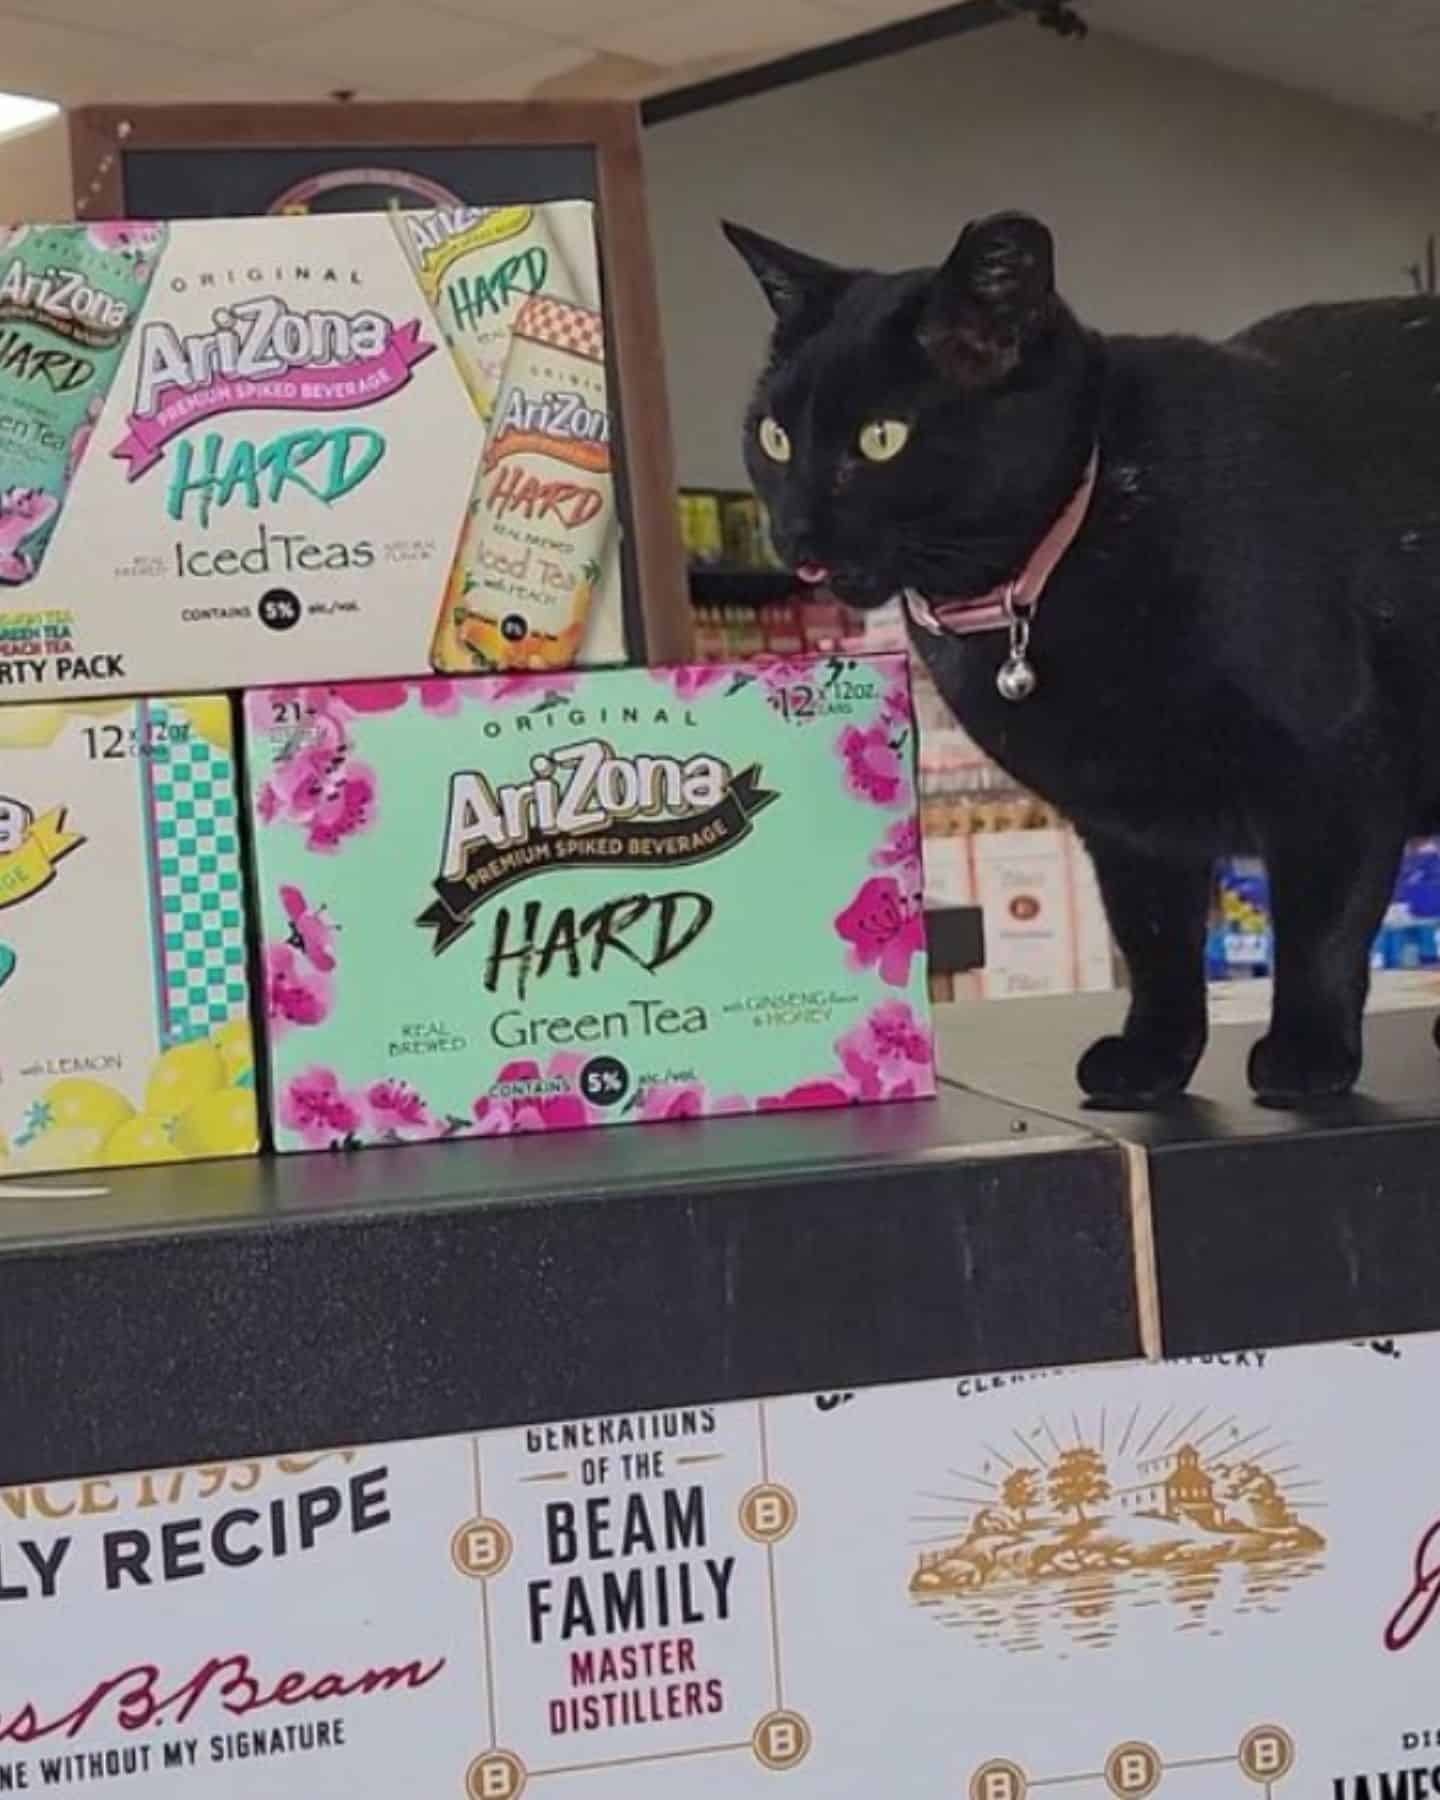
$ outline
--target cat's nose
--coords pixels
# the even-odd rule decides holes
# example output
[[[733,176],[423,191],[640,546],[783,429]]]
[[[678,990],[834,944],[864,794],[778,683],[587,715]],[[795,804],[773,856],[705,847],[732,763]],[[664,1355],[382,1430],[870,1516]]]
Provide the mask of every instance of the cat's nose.
[[[788,562],[802,581],[807,581],[811,578],[802,572],[806,569],[817,569],[824,572],[824,559],[815,543],[815,531],[790,531],[787,535],[790,540],[790,554]]]

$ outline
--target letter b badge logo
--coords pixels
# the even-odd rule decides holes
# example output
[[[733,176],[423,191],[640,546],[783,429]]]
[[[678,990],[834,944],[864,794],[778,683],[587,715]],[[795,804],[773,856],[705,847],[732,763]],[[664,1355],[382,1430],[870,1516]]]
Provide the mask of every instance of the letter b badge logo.
[[[1158,1787],[1164,1767],[1157,1752],[1147,1744],[1129,1741],[1112,1751],[1105,1764],[1105,1780],[1112,1793],[1120,1800],[1143,1800]]]
[[[1252,1781],[1262,1785],[1280,1781],[1294,1765],[1295,1753],[1293,1740],[1281,1727],[1268,1725],[1252,1729],[1242,1740],[1238,1754],[1241,1769]]]
[[[513,1541],[503,1525],[492,1519],[474,1518],[454,1533],[451,1544],[452,1561],[459,1572],[474,1579],[485,1579],[500,1574],[508,1564],[513,1554]]]
[[[478,1757],[472,1762],[466,1776],[466,1790],[471,1800],[518,1800],[527,1783],[527,1774],[524,1766],[516,1756],[504,1750],[493,1750]]]
[[[787,1489],[776,1483],[754,1487],[743,1498],[740,1507],[740,1520],[742,1528],[751,1539],[763,1544],[774,1544],[784,1539],[794,1527],[798,1514],[798,1507],[794,1497]]]
[[[806,1721],[798,1714],[783,1710],[767,1714],[757,1725],[752,1738],[752,1747],[757,1758],[767,1769],[784,1770],[796,1767],[810,1751],[813,1736]]]
[[[976,1770],[969,1784],[969,1800],[1025,1800],[1028,1785],[1023,1771],[1014,1763],[1004,1759],[992,1759]]]

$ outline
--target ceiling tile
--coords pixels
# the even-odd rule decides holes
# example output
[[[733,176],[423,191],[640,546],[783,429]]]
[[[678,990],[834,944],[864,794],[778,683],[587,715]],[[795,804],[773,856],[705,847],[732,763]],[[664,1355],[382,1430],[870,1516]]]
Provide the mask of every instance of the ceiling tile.
[[[243,6],[204,0],[126,0],[123,9],[106,0],[20,0],[11,10],[40,22],[77,26],[130,40],[139,40],[170,49],[232,52],[244,58],[257,41],[297,23],[304,24],[336,16],[354,4],[354,0],[244,0]]]
[[[443,9],[470,18],[519,25],[560,39],[583,43],[589,43],[597,33],[613,26],[656,16],[673,8],[676,0],[431,0]]]
[[[328,88],[352,87],[362,93],[407,94],[420,97],[489,79],[493,72],[520,64],[555,48],[549,39],[511,25],[487,22],[412,4],[403,11],[397,6],[369,0],[351,7],[336,21],[309,24],[256,42],[251,55],[269,66],[288,64],[324,73]]]
[[[130,41],[124,38],[0,14],[0,41],[3,45],[3,84],[9,89],[55,99],[67,105],[102,102],[146,102],[170,100],[319,98],[327,89],[314,75],[285,69],[271,70],[250,64]]]
[[[537,87],[551,80],[563,77],[584,64],[594,54],[583,46],[556,45],[553,49],[512,62],[498,63],[488,62],[474,68],[453,68],[437,71],[417,98],[486,99],[525,98]]]
[[[657,17],[611,28],[598,25],[589,29],[590,40],[604,49],[669,66],[684,65],[721,57],[746,62],[764,60],[776,54],[850,35],[846,19],[835,11],[827,11],[808,0],[735,0],[735,4],[671,7]]]
[[[636,100],[673,85],[673,73],[655,64],[602,51],[586,52],[586,62],[566,76],[547,83],[535,90],[535,98],[599,99],[604,98]]]
[[[886,26],[921,16],[937,8],[923,0],[820,0],[826,9],[838,11],[848,19],[853,30],[858,31]]]

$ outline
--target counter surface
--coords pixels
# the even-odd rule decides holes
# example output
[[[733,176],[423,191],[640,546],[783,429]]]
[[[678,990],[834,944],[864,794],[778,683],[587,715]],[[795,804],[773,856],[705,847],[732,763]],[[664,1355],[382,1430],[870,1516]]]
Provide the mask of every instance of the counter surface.
[[[938,1102],[255,1161],[177,1166],[0,1186],[0,1483],[492,1427],[617,1411],[1140,1354],[1125,1155],[1089,1128],[947,1088]]]
[[[1432,1040],[1430,1008],[1374,1013],[1368,1019],[1362,1091],[1294,1114],[1256,1106],[1245,1080],[1246,1054],[1263,1029],[1259,1024],[1220,1024],[1188,1096],[1155,1113],[1107,1112],[1087,1107],[1074,1081],[1075,1060],[1094,1037],[1119,1027],[1124,995],[999,1002],[967,1010],[938,1008],[941,1067],[947,1077],[1075,1126],[1098,1130],[1147,1148],[1163,1345],[1169,1355],[1428,1330],[1440,1326],[1440,1057]]]

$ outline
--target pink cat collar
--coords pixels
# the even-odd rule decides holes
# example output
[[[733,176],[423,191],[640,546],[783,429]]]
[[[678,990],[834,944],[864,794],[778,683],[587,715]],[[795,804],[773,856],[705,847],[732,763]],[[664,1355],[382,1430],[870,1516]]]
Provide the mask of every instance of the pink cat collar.
[[[1079,485],[1017,576],[976,597],[931,600],[912,589],[905,590],[903,598],[911,619],[933,635],[965,635],[1006,627],[1016,613],[1034,615],[1047,582],[1075,538],[1087,514],[1098,474],[1098,446],[1094,447]]]

